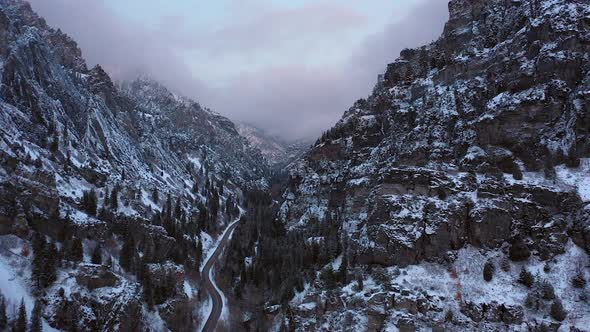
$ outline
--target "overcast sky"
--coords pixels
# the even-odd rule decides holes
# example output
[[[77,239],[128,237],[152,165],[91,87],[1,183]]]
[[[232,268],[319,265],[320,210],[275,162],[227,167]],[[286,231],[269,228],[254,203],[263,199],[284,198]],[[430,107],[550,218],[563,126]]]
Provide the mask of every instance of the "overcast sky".
[[[403,48],[422,45],[438,38],[448,17],[447,0],[147,0],[30,0],[33,7],[51,26],[62,29],[78,42],[89,65],[101,64],[116,80],[129,79],[141,74],[149,75],[175,91],[237,121],[247,122],[289,139],[315,136],[333,125],[354,101],[369,94],[376,81],[376,77],[385,70],[387,64],[395,60]]]

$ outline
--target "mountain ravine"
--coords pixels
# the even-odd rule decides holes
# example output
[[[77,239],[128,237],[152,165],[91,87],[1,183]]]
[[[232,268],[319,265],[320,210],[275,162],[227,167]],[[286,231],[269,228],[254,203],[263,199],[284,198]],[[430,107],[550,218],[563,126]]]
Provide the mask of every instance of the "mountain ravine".
[[[313,144],[289,144],[249,125],[239,125],[188,98],[177,95],[147,76],[116,83],[99,65],[89,69],[75,41],[37,15],[24,0],[0,0],[0,331],[481,331],[590,331],[590,2],[583,0],[450,0],[449,19],[436,42],[394,55],[368,97],[360,99]]]

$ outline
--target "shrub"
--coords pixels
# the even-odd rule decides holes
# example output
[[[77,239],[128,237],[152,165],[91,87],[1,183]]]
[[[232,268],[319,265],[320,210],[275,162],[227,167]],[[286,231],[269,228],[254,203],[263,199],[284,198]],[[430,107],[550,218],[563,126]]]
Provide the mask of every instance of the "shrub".
[[[357,281],[356,287],[357,291],[362,291],[364,289],[363,280],[363,276],[361,274],[357,274],[356,277],[356,283]]]
[[[524,285],[529,288],[533,286],[535,280],[533,275],[527,270],[523,267],[519,275],[519,277],[518,282]]]
[[[560,299],[557,299],[552,303],[550,313],[552,318],[558,321],[562,321],[567,317],[567,313],[563,306],[563,305]]]
[[[572,278],[571,282],[573,287],[578,288],[584,288],[586,284],[586,280],[585,280],[584,276],[581,271],[577,271],[579,272]]]
[[[514,179],[517,180],[522,180],[523,178],[523,174],[519,167],[518,166],[513,170],[512,174]]]
[[[485,281],[489,282],[492,280],[494,272],[495,272],[495,267],[492,261],[487,261],[484,266],[483,272],[483,276]]]
[[[446,313],[445,316],[445,322],[452,322],[454,318],[454,314],[452,310],[449,309]]]
[[[551,300],[555,299],[555,292],[553,287],[549,282],[545,281],[541,284],[542,297],[546,300]]]
[[[531,292],[529,292],[526,297],[525,300],[525,307],[526,307],[532,310],[538,310],[539,304],[539,302],[536,296]]]
[[[505,257],[504,257],[501,262],[501,269],[505,272],[509,272],[511,269],[510,260]]]
[[[512,261],[523,261],[527,260],[530,256],[530,251],[528,247],[525,242],[520,238],[518,238],[513,241],[511,246],[509,250],[509,256]]]

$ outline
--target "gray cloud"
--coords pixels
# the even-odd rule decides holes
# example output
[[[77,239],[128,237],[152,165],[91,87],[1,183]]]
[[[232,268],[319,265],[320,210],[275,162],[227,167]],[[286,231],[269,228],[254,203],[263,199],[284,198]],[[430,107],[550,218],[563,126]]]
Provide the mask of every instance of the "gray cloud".
[[[71,0],[30,0],[33,9],[45,18],[49,25],[61,29],[77,41],[89,66],[102,65],[116,79],[126,79],[142,74],[150,75],[160,81],[171,89],[185,95],[194,97],[208,90],[206,85],[197,78],[193,77],[187,64],[175,53],[176,47],[173,41],[159,30],[149,29],[119,17],[111,11],[99,0],[87,0],[83,1]]]
[[[387,64],[394,61],[404,48],[414,47],[428,43],[438,38],[448,17],[447,0],[429,0],[424,1],[414,8],[408,16],[397,22],[390,24],[382,31],[371,36],[360,45],[347,63],[318,67],[299,65],[277,68],[267,68],[248,75],[241,75],[222,91],[222,95],[214,98],[223,98],[223,95],[231,96],[228,100],[216,102],[219,111],[225,114],[231,114],[233,118],[260,126],[275,134],[289,138],[312,137],[331,127],[352,104],[355,100],[368,96],[377,80],[377,76],[384,72]]]
[[[317,4],[299,8],[277,9],[265,12],[252,17],[248,17],[241,21],[224,27],[216,31],[209,37],[204,39],[212,41],[207,46],[207,51],[215,53],[222,52],[233,52],[238,51],[242,53],[258,50],[262,48],[279,48],[292,43],[302,41],[306,43],[306,47],[318,47],[324,40],[318,35],[318,31],[324,36],[350,29],[366,24],[368,18],[349,9],[327,4]],[[295,40],[293,36],[299,36]]]
[[[181,18],[173,17],[164,18],[160,24],[150,28],[141,26],[116,15],[99,0],[30,0],[32,5],[52,26],[61,28],[78,42],[90,66],[100,62],[115,78],[124,79],[143,73],[150,75],[173,90],[190,97],[235,120],[254,124],[286,138],[311,137],[330,127],[355,100],[368,94],[376,81],[377,75],[383,72],[387,64],[396,59],[403,48],[421,45],[437,38],[448,16],[445,0],[424,0],[413,9],[410,14],[369,38],[359,46],[347,62],[318,66],[301,63],[293,63],[280,66],[275,64],[257,68],[235,68],[236,74],[222,84],[209,84],[193,76],[190,66],[179,53],[197,50],[215,56],[225,55],[240,56],[271,47],[288,47],[289,41],[302,43],[297,50],[305,53],[307,48],[322,48],[321,38],[312,38],[320,33],[324,36],[364,24],[370,19],[354,12],[331,5],[314,5],[297,9],[273,9],[261,12],[260,17],[236,14],[236,22],[208,33],[190,33]],[[289,37],[300,33],[309,37],[302,40]]]

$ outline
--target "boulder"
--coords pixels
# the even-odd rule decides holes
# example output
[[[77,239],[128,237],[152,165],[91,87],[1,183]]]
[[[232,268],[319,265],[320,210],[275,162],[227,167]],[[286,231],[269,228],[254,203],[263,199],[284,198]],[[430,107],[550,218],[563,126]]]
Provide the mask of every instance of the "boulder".
[[[87,288],[90,290],[107,287],[115,287],[119,281],[119,277],[109,270],[106,266],[89,264],[83,264],[79,266],[77,273],[75,277],[78,284]]]

